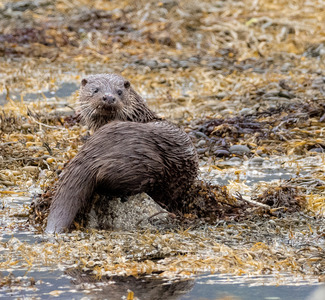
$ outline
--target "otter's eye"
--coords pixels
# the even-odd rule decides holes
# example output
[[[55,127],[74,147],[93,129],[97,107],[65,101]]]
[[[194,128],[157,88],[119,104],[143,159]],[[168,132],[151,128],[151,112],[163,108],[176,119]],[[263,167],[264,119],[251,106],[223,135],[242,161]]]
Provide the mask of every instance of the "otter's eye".
[[[117,90],[117,94],[120,96],[121,96],[123,92],[121,91],[123,90]]]
[[[95,88],[97,89],[94,89],[93,94],[94,92],[94,94],[99,92],[99,88]]]

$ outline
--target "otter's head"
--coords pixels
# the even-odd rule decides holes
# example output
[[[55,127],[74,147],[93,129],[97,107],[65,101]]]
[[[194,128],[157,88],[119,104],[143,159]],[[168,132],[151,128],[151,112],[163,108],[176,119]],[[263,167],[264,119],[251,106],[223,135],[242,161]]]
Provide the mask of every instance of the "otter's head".
[[[98,74],[89,76],[81,80],[81,86],[79,96],[80,115],[83,120],[91,129],[96,130],[102,126],[112,121],[116,120],[138,122],[148,122],[158,117],[147,107],[144,101],[132,88],[129,81],[125,79],[121,76],[116,74]]]
[[[79,96],[80,115],[89,127],[96,129],[113,120],[125,120],[123,113],[126,107],[130,105],[130,101],[132,92],[129,81],[125,80],[122,76],[114,74],[98,74],[96,75],[91,75],[83,79],[82,78]]]

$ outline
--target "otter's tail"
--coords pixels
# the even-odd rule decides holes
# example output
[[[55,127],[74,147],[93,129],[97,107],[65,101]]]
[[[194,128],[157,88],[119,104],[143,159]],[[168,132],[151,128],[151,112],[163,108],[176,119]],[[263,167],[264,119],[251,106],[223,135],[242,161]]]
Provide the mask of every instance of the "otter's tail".
[[[64,173],[60,179],[58,187],[52,203],[50,207],[50,212],[47,221],[46,233],[59,233],[69,228],[77,214],[81,209],[86,207],[87,201],[93,196],[95,176],[92,172],[92,168],[86,165],[84,161],[81,165],[78,155],[69,164]]]

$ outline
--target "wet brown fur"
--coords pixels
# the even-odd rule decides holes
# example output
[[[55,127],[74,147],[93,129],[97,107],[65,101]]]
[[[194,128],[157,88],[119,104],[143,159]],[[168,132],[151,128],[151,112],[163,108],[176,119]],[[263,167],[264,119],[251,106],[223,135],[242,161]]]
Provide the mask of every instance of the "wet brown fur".
[[[77,155],[68,165],[60,179],[57,190],[50,208],[46,231],[50,233],[61,232],[70,227],[76,215],[88,206],[94,192],[117,196],[126,196],[144,192],[150,195],[153,199],[167,208],[174,211],[180,207],[188,189],[196,178],[198,167],[196,151],[188,135],[176,126],[167,121],[160,120],[155,113],[150,110],[142,98],[137,94],[123,77],[113,74],[101,74],[90,76],[82,81],[82,86],[80,92],[81,116],[88,125],[96,131],[83,147]],[[104,104],[103,97],[110,100]],[[117,93],[118,89],[123,89],[122,93]],[[100,86],[99,92],[93,92]]]

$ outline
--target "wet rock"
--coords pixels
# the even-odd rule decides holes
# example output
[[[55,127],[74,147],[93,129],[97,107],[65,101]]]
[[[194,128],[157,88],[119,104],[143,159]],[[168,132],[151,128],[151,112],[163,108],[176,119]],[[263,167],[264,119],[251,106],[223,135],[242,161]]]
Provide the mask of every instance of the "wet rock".
[[[313,148],[309,150],[309,152],[320,153],[324,153],[324,149],[319,147],[320,148]]]
[[[257,67],[253,69],[253,72],[260,74],[262,74],[266,72],[266,69],[262,68],[259,68]]]
[[[208,66],[215,70],[220,70],[224,68],[224,63],[220,61],[216,61],[216,62],[209,63]]]
[[[319,43],[321,44],[315,44],[311,46],[308,47],[306,52],[304,54],[305,56],[314,57],[325,56],[325,44],[323,43]]]
[[[288,91],[280,91],[278,95],[281,97],[287,98],[290,99],[295,98],[295,95],[292,93]]]
[[[145,65],[151,68],[152,70],[152,68],[156,68],[158,65],[157,61],[155,60],[149,60],[145,62]]]
[[[197,146],[198,148],[203,146],[207,143],[206,142],[205,140],[200,140],[197,144]]]
[[[195,63],[199,63],[200,59],[199,61],[199,58],[195,57],[190,57],[189,60],[190,62]]]
[[[33,126],[32,125],[28,123],[25,123],[21,125],[21,128],[24,129],[29,129]]]
[[[42,6],[46,6],[51,4],[51,1],[47,0],[39,0],[29,1],[23,0],[25,1],[11,2],[7,3],[5,7],[5,10],[9,9],[9,10],[22,12],[28,10],[34,10],[39,7]]]
[[[228,94],[225,92],[221,92],[215,95],[215,97],[219,99],[221,99],[225,98]]]
[[[126,230],[136,229],[138,226],[148,228],[154,228],[153,223],[166,222],[168,213],[158,205],[151,197],[144,193],[143,193],[128,197],[125,202],[120,198],[113,198],[108,199],[104,196],[99,196],[99,200],[96,201],[89,214],[88,227],[92,228]]]
[[[239,111],[239,114],[243,116],[253,114],[254,112],[255,111],[249,108],[243,108],[243,109]]]
[[[71,108],[67,107],[61,107],[63,108],[59,108],[55,109],[52,113],[51,111],[51,115],[60,116],[64,116],[64,117],[68,116],[72,116],[76,114],[75,113]]]
[[[278,100],[278,99],[278,98],[284,98],[291,99],[295,97],[296,96],[292,93],[288,91],[284,90],[275,90],[265,93],[262,97],[263,99],[270,100]],[[284,99],[280,99],[279,100],[282,100]]]
[[[160,2],[163,7],[169,10],[175,6],[179,5],[178,4],[178,1],[174,0],[164,0]]]
[[[217,157],[228,157],[230,154],[230,152],[226,150],[222,149],[218,149],[214,151],[214,155]]]
[[[288,72],[291,67],[292,69],[292,65],[289,63],[284,63],[282,67],[281,66],[281,71],[284,72]]]
[[[189,66],[189,62],[187,61],[180,61],[179,63],[180,67],[184,68],[188,68]]]
[[[206,148],[198,148],[197,151],[198,154],[204,154],[207,150],[208,152],[208,147],[204,147]]]
[[[208,139],[208,136],[202,132],[198,131],[197,131],[194,133],[197,138],[204,138]]]
[[[249,162],[250,165],[262,165],[264,161],[264,159],[260,157],[256,157],[252,158]]]
[[[162,69],[164,68],[168,68],[169,66],[169,64],[167,63],[160,63],[158,67]]]
[[[239,155],[243,155],[251,152],[251,150],[245,145],[234,145],[229,148],[230,153]]]
[[[282,79],[279,81],[279,86],[283,89],[290,91],[292,89],[288,84],[286,80]]]
[[[311,87],[315,89],[319,89],[323,87],[325,84],[325,77],[320,77],[315,79],[314,79],[312,83]]]
[[[40,169],[36,166],[26,166],[22,168],[23,170],[31,173],[38,172],[39,170]]]

